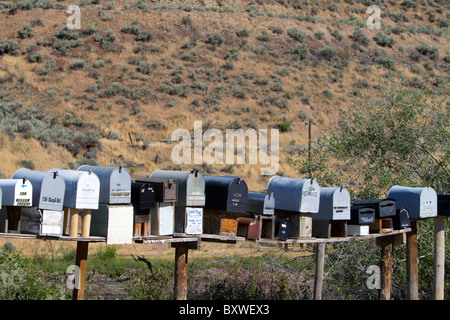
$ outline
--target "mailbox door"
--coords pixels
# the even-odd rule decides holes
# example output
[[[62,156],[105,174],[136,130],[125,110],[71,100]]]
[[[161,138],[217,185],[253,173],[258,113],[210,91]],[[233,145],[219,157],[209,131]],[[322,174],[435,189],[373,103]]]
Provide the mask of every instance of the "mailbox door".
[[[244,180],[238,177],[222,176],[216,176],[212,177],[205,177],[205,192],[206,198],[205,209],[216,211],[243,213],[245,214],[248,190],[247,185]]]
[[[78,179],[77,186],[76,200],[75,207],[78,209],[98,209],[99,205],[99,201],[100,183],[98,178],[95,174],[91,173],[92,174],[84,174]]]
[[[14,193],[13,206],[18,206],[27,207],[32,206],[32,197],[33,189],[31,184],[29,180],[23,179],[18,179],[15,184]]]
[[[205,204],[205,184],[204,177],[199,173],[191,173],[188,177],[186,183],[186,198],[187,196],[186,205],[189,206],[196,206],[203,207]]]
[[[156,204],[155,199],[155,193],[152,187],[147,183],[139,182],[135,182],[137,183],[132,183],[131,190],[132,194],[131,201],[133,205],[136,210],[146,210],[154,208]]]
[[[142,178],[138,178],[135,182],[142,182],[149,183],[155,192],[155,202],[176,202],[178,198],[178,184],[176,180],[172,179],[160,179]]]

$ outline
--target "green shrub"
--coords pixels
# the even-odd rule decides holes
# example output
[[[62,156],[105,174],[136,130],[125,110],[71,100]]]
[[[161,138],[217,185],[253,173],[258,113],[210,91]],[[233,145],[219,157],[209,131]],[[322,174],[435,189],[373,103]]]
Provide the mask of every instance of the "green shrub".
[[[30,25],[31,24],[24,24],[21,30],[18,31],[18,36],[23,39],[30,38],[34,36],[34,32]]]
[[[391,37],[389,37],[383,33],[384,32],[379,31],[374,38],[375,42],[379,45],[385,47],[392,47],[392,45],[396,43],[396,40]]]
[[[331,33],[332,36],[336,39],[340,41],[344,38],[343,34],[339,32],[339,30],[338,29],[334,29]]]
[[[248,37],[249,35],[249,31],[246,29],[241,29],[243,30],[236,31],[236,35],[239,37]]]
[[[308,62],[310,59],[310,53],[309,49],[306,44],[301,44],[298,46],[292,51],[292,55],[293,59],[305,62]]]
[[[355,41],[360,44],[364,46],[366,46],[369,44],[370,40],[369,38],[363,31],[359,26],[358,26],[354,28],[353,36],[352,36],[354,40]]]
[[[20,47],[17,41],[11,39],[7,39],[5,40],[0,40],[0,55],[16,55],[16,56],[20,54]]]
[[[43,62],[44,58],[44,53],[40,51],[37,51],[37,52],[27,55],[27,61],[31,63],[39,63]]]
[[[287,120],[288,119],[284,119],[279,122],[281,123],[278,123],[278,127],[281,132],[287,132],[291,131],[291,126],[292,122]]]
[[[333,59],[332,58],[336,57],[337,53],[336,49],[333,47],[327,46],[323,46],[325,47],[321,48],[319,52],[320,56],[321,56],[329,60]]]
[[[25,159],[18,161],[19,166],[21,166],[21,167],[33,170],[35,169],[35,165],[33,161],[31,160]]]
[[[321,40],[322,40],[325,34],[323,31],[318,30],[318,31],[315,32],[314,35],[316,39]]]
[[[306,34],[306,33],[300,30],[295,27],[292,27],[287,30],[289,36],[297,41],[302,42],[304,41],[307,35]]]
[[[69,67],[72,70],[78,70],[83,69],[85,65],[85,61],[83,60],[74,60],[70,62]]]
[[[438,60],[439,58],[439,51],[437,47],[430,45],[426,43],[420,43],[416,48],[417,51],[423,55],[429,56],[430,58],[434,60]]]
[[[116,8],[116,5],[114,1],[106,1],[105,6],[104,4],[104,9],[107,10],[111,10]]]
[[[208,35],[206,43],[210,44],[214,46],[217,46],[223,43],[225,40],[223,36],[217,33],[213,33]]]

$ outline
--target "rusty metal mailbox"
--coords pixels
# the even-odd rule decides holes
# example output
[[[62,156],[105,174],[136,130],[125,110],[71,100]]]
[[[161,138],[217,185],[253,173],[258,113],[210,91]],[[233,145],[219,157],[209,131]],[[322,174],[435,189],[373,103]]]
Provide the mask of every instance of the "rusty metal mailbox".
[[[94,172],[100,180],[100,188],[99,203],[106,204],[130,204],[131,200],[131,177],[127,169],[122,166],[120,167],[112,167],[92,166],[84,165],[78,168],[78,171]]]
[[[393,186],[388,193],[388,197],[395,199],[396,203],[398,207],[405,207],[409,211],[410,217],[412,220],[424,218],[428,218],[437,216],[437,212],[438,200],[436,191],[430,187],[413,187]]]
[[[186,171],[162,170],[155,170],[150,176],[151,179],[172,179],[177,181],[178,194],[175,206],[174,233],[195,235],[203,233],[203,208],[205,204],[205,180],[202,174],[198,170]]]

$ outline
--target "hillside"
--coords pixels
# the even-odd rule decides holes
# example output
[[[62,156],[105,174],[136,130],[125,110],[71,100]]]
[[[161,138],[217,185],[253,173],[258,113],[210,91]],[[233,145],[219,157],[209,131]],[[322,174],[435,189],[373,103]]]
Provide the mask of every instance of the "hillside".
[[[193,132],[194,121],[203,121],[203,129],[280,129],[280,174],[296,175],[296,171],[285,162],[289,155],[304,152],[308,142],[308,128],[304,122],[309,116],[314,119],[313,138],[319,137],[328,128],[339,123],[339,108],[350,108],[356,99],[375,99],[382,88],[396,84],[419,90],[429,89],[447,97],[450,59],[449,38],[450,4],[446,1],[431,0],[377,1],[337,0],[331,1],[289,0],[131,1],[78,1],[81,11],[81,30],[70,30],[65,27],[69,14],[65,13],[70,1],[26,0],[18,2],[0,2],[0,173],[9,178],[16,169],[26,166],[45,171],[54,168],[77,168],[79,164],[126,165],[134,176],[148,174],[158,168],[176,168],[171,159],[173,144],[167,143],[175,129],[183,128]],[[201,168],[207,173],[243,175],[251,190],[262,190],[270,177],[259,175],[261,165],[218,164]],[[367,7],[374,4],[380,7],[382,28],[378,30],[366,28]],[[191,169],[194,165],[181,165],[181,169]]]

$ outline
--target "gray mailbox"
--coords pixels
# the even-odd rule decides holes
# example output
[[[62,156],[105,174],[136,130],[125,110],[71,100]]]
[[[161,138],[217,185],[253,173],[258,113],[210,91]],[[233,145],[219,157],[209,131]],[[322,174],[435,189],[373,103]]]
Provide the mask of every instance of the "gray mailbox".
[[[274,215],[275,202],[275,198],[272,193],[268,194],[248,193],[247,199],[246,212],[249,213],[263,215]]]
[[[178,184],[178,198],[175,206],[184,206],[203,207],[205,204],[205,180],[202,174],[196,170],[190,171],[159,170],[155,170],[151,175],[150,178],[155,179],[172,179],[177,180]]]
[[[51,172],[42,172],[23,168],[16,171],[13,175],[12,179],[19,179],[26,178],[31,182],[33,189],[32,203],[37,209],[59,211],[63,211],[63,206],[65,190],[65,182],[63,178],[59,176],[57,171]]]
[[[100,192],[99,203],[106,204],[131,204],[131,177],[128,171],[123,166],[119,167],[112,167],[92,166],[84,165],[78,168],[78,171],[90,171],[96,174],[100,181]]]
[[[315,179],[305,179],[288,177],[274,176],[269,180],[268,187],[268,193],[273,193],[276,200],[275,209],[280,210],[305,213],[318,213],[320,201],[320,187]]]
[[[415,187],[393,186],[388,193],[388,197],[395,199],[398,208],[405,207],[408,211],[412,220],[417,219],[424,218],[428,218],[437,216],[437,204],[438,200],[436,191],[430,187]]]
[[[313,219],[322,220],[350,220],[350,212],[351,202],[350,195],[346,188],[342,187],[325,187],[320,189],[320,206],[318,214],[313,215]]]
[[[350,218],[350,211],[351,201],[349,192],[343,187],[326,187],[320,189],[320,201],[319,212],[312,216],[313,221],[312,226],[312,235],[316,237],[326,237],[324,238],[339,236],[343,237],[347,236],[347,222]]]
[[[65,208],[82,209],[98,209],[99,205],[100,185],[100,181],[97,175],[92,172],[54,169],[49,172],[57,171],[60,176],[64,179],[66,186],[63,205]]]
[[[174,233],[191,234],[202,234],[203,230],[203,208],[205,204],[205,180],[202,174],[198,170],[188,171],[160,170],[155,170],[150,177],[152,179],[173,179],[177,181],[178,193],[177,201],[175,203],[175,210]]]
[[[33,192],[33,188],[31,182],[24,178],[19,179],[0,179],[0,187],[2,190],[2,206],[23,207],[31,207],[33,203],[32,204]]]
[[[32,207],[32,200],[33,188],[31,182],[26,179],[0,179],[0,189],[2,189],[2,206],[0,217],[0,230],[3,232],[7,232],[10,230],[15,230],[19,231],[20,212],[22,207]]]

